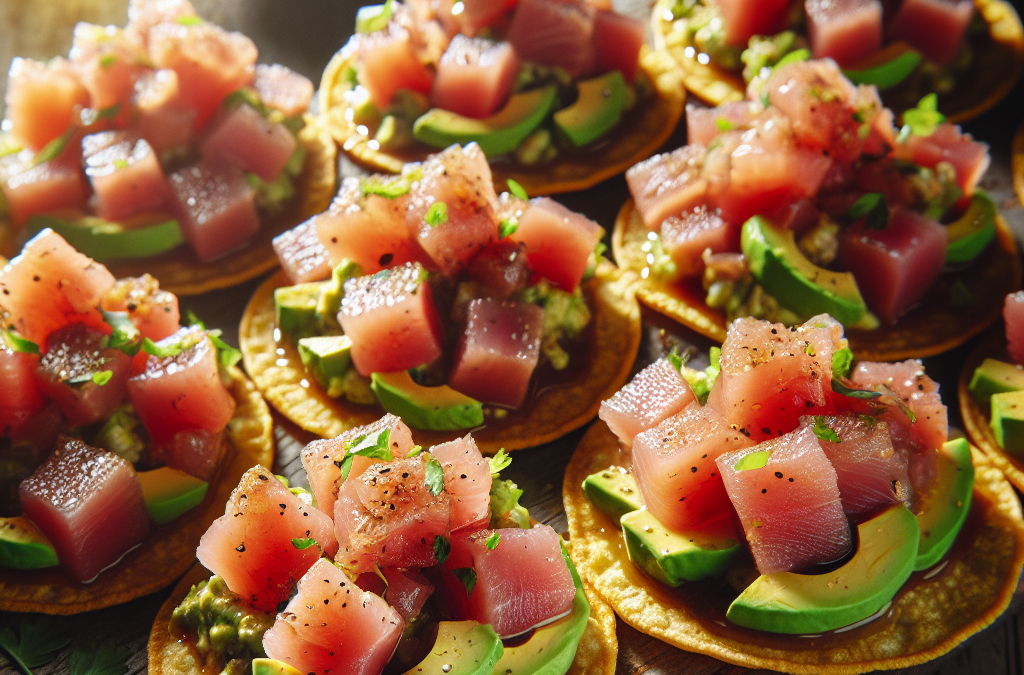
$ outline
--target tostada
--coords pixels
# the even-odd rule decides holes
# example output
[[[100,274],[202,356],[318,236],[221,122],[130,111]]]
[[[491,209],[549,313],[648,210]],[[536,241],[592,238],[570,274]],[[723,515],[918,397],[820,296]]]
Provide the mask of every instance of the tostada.
[[[497,183],[513,178],[535,196],[584,189],[613,176],[656,151],[671,134],[682,114],[685,97],[672,57],[648,47],[646,22],[613,12],[609,3],[588,1],[500,0],[440,1],[412,0],[404,4],[392,1],[359,9],[354,36],[326,67],[319,91],[323,121],[348,156],[371,170],[399,173],[404,164],[455,143],[477,142],[492,163]]]
[[[270,412],[253,385],[235,365],[241,356],[198,322],[182,328],[177,299],[148,275],[117,280],[103,265],[76,251],[54,231],[43,230],[0,273],[0,461],[0,610],[71,614],[122,603],[168,586],[189,568],[193,549],[240,475],[255,464],[271,462],[273,455]]]
[[[0,241],[8,256],[39,230],[53,228],[78,248],[124,277],[151,273],[171,292],[193,294],[233,285],[271,269],[275,262],[270,239],[327,206],[334,189],[336,149],[328,134],[305,112],[315,91],[311,81],[281,65],[256,64],[257,48],[244,34],[227,31],[198,17],[188,0],[132,0],[125,28],[77,23],[69,58],[56,57],[45,63],[17,57],[12,63],[6,91],[6,118],[0,142]]]
[[[574,560],[583,577],[623,620],[642,632],[673,645],[747,667],[830,675],[909,667],[941,656],[992,622],[1009,606],[1024,565],[1024,520],[1016,493],[995,466],[964,439],[948,440],[947,410],[919,360],[885,363],[854,361],[838,323],[824,314],[794,328],[750,318],[736,320],[705,371],[690,370],[675,354],[651,364],[601,407],[602,420],[584,436],[565,474],[564,495]]]

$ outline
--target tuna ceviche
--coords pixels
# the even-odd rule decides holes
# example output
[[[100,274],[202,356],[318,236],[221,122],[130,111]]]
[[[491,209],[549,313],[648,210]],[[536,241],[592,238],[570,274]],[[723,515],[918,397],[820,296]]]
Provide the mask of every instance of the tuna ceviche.
[[[630,560],[659,582],[673,586],[695,582],[718,585],[728,600],[726,618],[735,625],[774,633],[818,634],[859,622],[886,608],[913,572],[932,569],[947,554],[967,516],[972,497],[973,471],[970,447],[964,439],[947,442],[947,410],[919,361],[893,363],[854,362],[839,324],[826,314],[795,327],[749,318],[733,321],[721,349],[713,349],[712,365],[700,372],[686,368],[675,353],[641,370],[630,384],[602,405],[600,416],[631,452],[631,466],[610,467],[587,478],[582,488],[594,505],[620,522]]]
[[[126,28],[78,23],[68,59],[58,57],[44,63],[18,57],[11,65],[6,96],[6,118],[0,138],[0,215],[9,220],[19,241],[49,226],[98,261],[155,255],[186,242],[200,261],[210,261],[247,244],[261,228],[261,220],[280,211],[296,195],[294,181],[304,165],[304,150],[296,138],[314,90],[311,81],[279,65],[256,65],[257,47],[245,35],[227,31],[196,16],[189,0],[131,0]]]
[[[981,410],[989,412],[989,425],[997,445],[1018,459],[1024,459],[1024,290],[1006,296],[1003,315],[1005,326],[1007,360],[986,358],[974,371],[969,384],[970,396]]]
[[[510,182],[511,193],[496,194],[487,160],[479,145],[452,146],[420,163],[407,164],[401,174],[346,179],[329,209],[274,240],[287,277],[298,285],[277,288],[274,294],[278,329],[294,342],[309,374],[329,395],[360,404],[379,404],[416,428],[446,430],[476,427],[484,422],[484,402],[488,413],[499,416],[526,403],[534,374],[541,368],[563,371],[592,314],[579,284],[593,275],[603,247],[600,241],[603,231],[596,223],[548,198],[529,199],[518,183]]]
[[[196,555],[214,577],[195,585],[173,613],[169,627],[171,638],[189,641],[204,668],[230,673],[255,673],[377,675],[382,672],[445,673],[565,672],[572,661],[591,607],[552,527],[532,524],[528,512],[517,502],[523,491],[498,475],[511,461],[503,452],[485,460],[471,436],[425,449],[414,444],[409,427],[391,414],[333,439],[313,441],[300,456],[312,490],[292,486],[260,465],[249,470],[231,496],[224,513],[204,535]]]
[[[831,59],[791,63],[774,69],[763,83],[750,86],[748,100],[710,108],[690,107],[687,117],[689,145],[635,165],[625,174],[643,227],[636,226],[626,245],[647,253],[641,275],[677,286],[703,288],[706,306],[722,311],[728,319],[750,315],[792,325],[826,312],[848,328],[868,329],[892,324],[917,304],[946,270],[963,270],[985,252],[996,238],[996,205],[976,187],[990,161],[987,145],[974,141],[935,110],[933,95],[903,115],[903,128],[894,128],[892,112],[882,106],[875,87],[851,84]]]
[[[25,569],[59,566],[80,582],[90,581],[143,540],[153,523],[164,524],[201,503],[228,445],[222,436],[237,404],[224,382],[230,383],[229,369],[240,356],[220,340],[218,331],[206,331],[201,324],[181,327],[177,298],[149,276],[116,280],[103,265],[76,251],[56,233],[47,229],[36,235],[0,273],[0,460],[0,566]]]
[[[583,0],[552,2],[545,0],[410,0],[404,5],[388,0],[385,4],[361,8],[357,17],[356,34],[340,53],[347,66],[342,78],[348,119],[375,150],[410,157],[455,143],[477,142],[487,157],[506,156],[522,165],[533,165],[606,141],[625,115],[655,95],[653,86],[640,68],[639,57],[648,32],[645,22],[616,13],[602,3]]]

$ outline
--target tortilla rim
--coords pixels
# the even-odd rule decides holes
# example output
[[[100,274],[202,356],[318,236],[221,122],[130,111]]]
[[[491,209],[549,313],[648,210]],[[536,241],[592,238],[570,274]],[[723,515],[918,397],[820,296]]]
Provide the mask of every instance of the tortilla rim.
[[[336,148],[332,138],[315,117],[305,115],[306,125],[297,136],[307,154],[297,185],[297,198],[282,214],[264,219],[254,239],[243,248],[210,262],[202,263],[185,243],[169,251],[152,257],[108,261],[105,266],[118,278],[150,274],[159,280],[161,288],[180,296],[195,295],[234,286],[274,269],[279,264],[271,239],[327,208],[333,198],[336,179]],[[8,248],[19,237],[8,222],[0,220],[0,239]]]
[[[165,588],[186,571],[194,560],[194,553],[200,538],[212,522],[223,513],[223,506],[245,471],[256,464],[271,465],[274,455],[273,422],[269,409],[252,382],[237,367],[232,367],[230,391],[236,402],[236,411],[227,428],[228,453],[202,504],[167,525],[153,525],[142,545],[127,554],[114,569],[102,573],[98,579],[89,584],[82,584],[72,579],[58,568],[37,571],[0,570],[0,611],[41,613],[55,615],[70,615],[121,604]],[[32,583],[24,583],[24,577],[32,575]]]
[[[504,186],[509,179],[519,182],[532,197],[584,190],[623,172],[631,166],[655,153],[671,135],[682,116],[686,98],[685,90],[681,85],[674,59],[665,52],[644,46],[641,52],[640,63],[655,88],[654,104],[643,105],[639,119],[635,119],[625,135],[617,128],[611,133],[620,134],[616,141],[577,157],[560,158],[536,168],[515,168],[508,162],[496,162],[491,165],[494,185]],[[359,165],[375,172],[400,173],[405,162],[426,158],[397,157],[369,148],[366,137],[358,135],[356,125],[344,118],[348,108],[335,93],[338,81],[351,60],[341,50],[333,57],[324,72],[320,87],[321,117],[342,150]]]
[[[846,336],[852,349],[860,360],[891,361],[934,356],[960,345],[984,330],[1002,315],[1002,298],[1020,287],[1022,276],[1021,263],[1013,233],[1001,215],[996,215],[997,246],[990,245],[978,260],[967,269],[942,275],[940,281],[929,290],[920,306],[907,313],[893,326],[884,326],[873,331],[849,329]],[[640,302],[705,336],[720,342],[725,340],[726,322],[724,313],[706,306],[703,294],[643,275],[646,254],[629,245],[626,239],[629,233],[646,230],[632,200],[627,200],[618,214],[612,236],[612,252],[619,266],[642,276],[636,291]],[[948,303],[948,290],[942,285],[951,283],[950,279],[962,281],[972,298],[984,297],[992,300],[989,304],[974,302],[968,310]]]
[[[593,359],[582,380],[544,390],[538,404],[530,402],[531,412],[524,417],[511,416],[471,432],[482,452],[492,454],[503,448],[508,451],[539,445],[553,440],[583,425],[596,415],[602,400],[610,396],[625,383],[639,348],[641,329],[640,311],[633,295],[633,276],[621,273],[611,262],[602,261],[593,280],[582,283],[593,317],[595,342],[589,349]],[[275,341],[274,289],[288,284],[286,276],[280,270],[258,288],[246,307],[239,330],[239,340],[246,369],[268,402],[288,419],[306,430],[325,438],[333,438],[354,427],[371,423],[385,414],[377,405],[359,405],[328,397],[306,372],[290,340]],[[416,442],[426,447],[464,436],[470,429],[443,432],[413,429]]]
[[[1013,139],[1011,149],[1011,171],[1014,188],[1019,202],[1024,206],[1024,125],[1020,126]]]
[[[1007,546],[1012,539],[1014,551],[998,550],[1002,573],[981,607],[974,597],[961,597],[956,616],[968,616],[961,626],[952,628],[942,619],[929,615],[931,622],[910,620],[917,633],[911,637],[909,626],[900,632],[896,620],[884,629],[831,649],[774,649],[746,644],[707,632],[686,607],[669,601],[671,595],[630,563],[617,528],[604,515],[594,509],[581,489],[585,476],[622,461],[617,439],[603,422],[597,422],[583,437],[565,472],[563,495],[571,542],[570,555],[582,575],[627,624],[648,635],[679,648],[749,668],[765,668],[802,675],[851,675],[879,669],[904,668],[925,663],[946,653],[997,619],[1010,604],[1024,566],[1024,525],[1020,504],[1012,487],[984,455],[975,450],[973,456],[976,471],[975,494],[989,503],[986,525],[994,528],[999,541],[986,543],[991,547]],[[927,581],[897,599],[892,608],[898,619],[914,611],[914,599],[920,595],[931,602],[919,603],[918,618],[950,599],[950,586],[984,594],[970,580],[985,579],[980,575],[943,583],[949,574],[973,575],[967,560],[984,568],[989,561],[979,562],[975,559],[989,553],[987,547],[983,554],[972,548],[964,558],[953,561],[934,581]],[[864,651],[876,639],[875,650],[897,650],[880,659],[851,658],[851,647]],[[924,640],[931,636],[932,645],[898,653],[908,638]],[[642,608],[654,605],[660,610],[655,618],[642,616]]]
[[[983,97],[975,103],[948,116],[949,122],[962,122],[976,117],[993,107],[1008,94],[1024,71],[1024,28],[1016,11],[1010,3],[1003,0],[974,0],[975,7],[989,26],[989,36],[993,42],[1013,52],[1014,59],[1009,65],[1009,75],[1000,80],[998,86],[989,89]],[[743,78],[709,65],[700,63],[695,56],[687,56],[681,48],[668,46],[666,38],[672,22],[663,20],[662,3],[658,2],[652,15],[652,31],[656,48],[665,50],[675,58],[680,72],[680,78],[687,90],[709,105],[717,106],[727,102],[743,100],[746,96],[746,85]]]

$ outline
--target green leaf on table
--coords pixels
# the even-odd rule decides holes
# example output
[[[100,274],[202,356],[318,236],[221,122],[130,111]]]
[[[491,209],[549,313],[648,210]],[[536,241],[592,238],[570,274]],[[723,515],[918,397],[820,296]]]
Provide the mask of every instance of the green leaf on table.
[[[32,675],[30,669],[44,665],[52,661],[56,656],[56,652],[70,643],[70,633],[68,623],[62,617],[39,616],[26,616],[20,620],[18,634],[11,628],[0,629],[0,650],[26,675]]]
[[[70,675],[124,675],[127,671],[127,660],[130,654],[129,650],[123,646],[118,646],[109,640],[100,644],[95,651],[86,647],[80,647],[72,653],[68,666]]]

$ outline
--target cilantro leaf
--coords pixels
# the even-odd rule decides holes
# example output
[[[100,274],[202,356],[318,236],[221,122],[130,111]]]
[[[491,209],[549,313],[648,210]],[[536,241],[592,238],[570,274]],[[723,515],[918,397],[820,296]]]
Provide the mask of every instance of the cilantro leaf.
[[[86,647],[77,648],[71,655],[68,667],[71,675],[124,675],[127,671],[127,660],[130,654],[129,650],[123,646],[118,646],[107,640],[94,651]]]
[[[438,564],[443,563],[447,558],[450,552],[450,543],[444,536],[436,535],[434,542],[434,557]]]
[[[485,543],[489,550],[494,550],[500,542],[500,533],[494,531],[488,538]]]
[[[41,351],[37,344],[29,340],[18,335],[12,330],[4,330],[2,333],[2,340],[12,351],[40,355]]]
[[[304,550],[310,548],[311,546],[318,545],[314,538],[293,538],[291,541],[294,547],[299,550]]]
[[[416,456],[422,453],[424,449],[422,445],[416,445],[409,452],[406,457],[411,458]]]
[[[429,209],[427,213],[424,217],[424,221],[432,228],[440,226],[448,221],[448,209],[446,203],[442,202],[435,202]]]
[[[504,220],[502,220],[499,225],[499,239],[503,239],[510,236],[516,232],[518,228],[518,221],[515,217]]]
[[[852,221],[857,221],[863,218],[867,227],[878,230],[885,229],[889,221],[889,211],[883,195],[879,193],[867,193],[857,200],[850,208],[847,213],[847,217]]]
[[[373,6],[361,8],[360,12],[357,13],[356,28],[356,33],[370,33],[382,30],[387,27],[393,12],[392,7],[393,0],[386,0],[382,6]]]
[[[512,179],[507,179],[507,185],[511,194],[521,200],[526,201],[529,199],[528,194],[521,184]]]
[[[529,512],[518,502],[523,492],[512,480],[493,480],[489,495],[490,499],[489,506],[491,517],[489,525],[493,528],[516,527],[527,529],[531,526]]]
[[[139,330],[131,320],[127,312],[109,312],[100,310],[105,323],[111,327],[112,333],[109,338],[108,347],[118,349],[130,356],[136,355],[141,347]]]
[[[108,383],[112,377],[114,373],[110,370],[104,370],[96,373],[92,376],[91,381],[95,384],[102,386]]]
[[[204,22],[204,20],[197,16],[183,16],[175,19],[175,22],[181,25],[187,26],[202,25]]]
[[[18,635],[10,628],[0,629],[0,648],[25,675],[32,675],[31,669],[48,663],[56,657],[56,652],[70,643],[69,625],[62,618],[43,616],[26,616],[20,621]]]
[[[831,383],[831,387],[834,392],[841,395],[853,398],[869,400],[879,398],[882,393],[875,391],[855,389],[848,386],[839,379],[834,378]]]
[[[444,491],[444,476],[443,469],[439,461],[430,456],[425,463],[425,482],[426,486],[433,496],[437,496]]]
[[[668,362],[678,371],[681,371],[685,363],[683,356],[679,354],[678,349],[674,349],[664,356]]]
[[[399,178],[382,180],[373,177],[360,180],[360,193],[364,196],[371,195],[376,195],[391,199],[397,198],[410,192],[413,180],[411,176],[403,176]]]
[[[216,329],[207,332],[207,335],[215,347],[218,363],[225,368],[229,368],[239,362],[242,358],[241,351],[225,343],[220,337],[222,333],[220,329]]]
[[[832,368],[833,378],[845,379],[849,376],[854,358],[852,351],[847,346],[833,353],[831,366]]]
[[[33,158],[32,162],[33,166],[38,165],[53,160],[61,154],[68,144],[78,129],[76,124],[72,122],[68,127],[61,135],[55,138],[45,145]]]
[[[186,311],[186,316],[189,326],[197,326],[201,329],[205,330],[205,325],[191,309]]]
[[[724,132],[732,130],[735,128],[735,125],[729,120],[723,117],[718,117],[715,121],[717,127],[720,131]]]
[[[826,418],[822,416],[814,416],[813,431],[816,437],[822,440],[829,441],[835,443],[840,443],[841,441],[836,431],[830,427]]]
[[[183,342],[176,342],[163,346],[159,345],[148,338],[144,338],[142,344],[142,349],[146,354],[160,358],[174,357],[180,354],[184,351],[185,347]]]
[[[458,568],[451,571],[462,584],[466,587],[467,595],[471,595],[477,581],[477,574],[473,568]]]
[[[944,115],[937,110],[937,94],[933,92],[927,95],[920,100],[916,107],[903,112],[903,125],[897,138],[898,142],[903,142],[911,134],[918,136],[930,136],[946,119]]]
[[[502,447],[496,454],[488,458],[491,475],[496,476],[511,464],[512,460],[510,456],[505,451]]]
[[[344,459],[334,462],[341,470],[341,480],[346,480],[349,474],[354,456],[361,456],[392,461],[393,456],[390,450],[390,427],[373,433],[361,435],[344,443]]]

